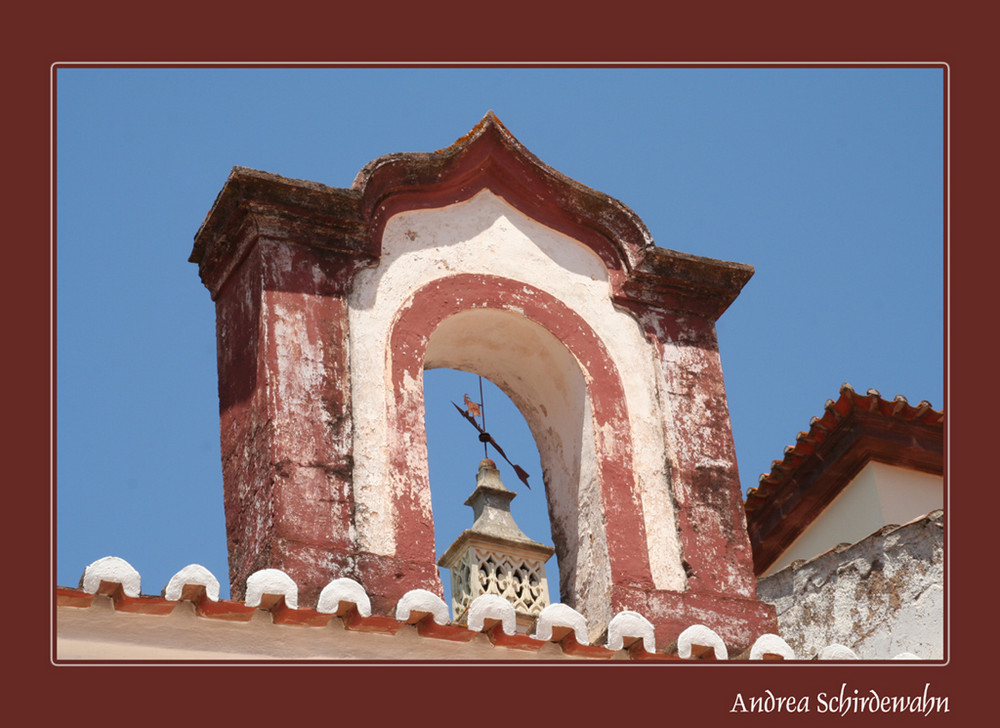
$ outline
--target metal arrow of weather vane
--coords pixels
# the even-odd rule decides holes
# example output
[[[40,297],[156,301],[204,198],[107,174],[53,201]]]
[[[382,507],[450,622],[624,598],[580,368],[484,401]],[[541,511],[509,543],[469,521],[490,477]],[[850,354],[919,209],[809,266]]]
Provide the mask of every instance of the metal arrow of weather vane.
[[[501,447],[485,429],[486,424],[485,415],[483,411],[485,409],[481,375],[479,379],[480,395],[480,402],[476,403],[465,393],[464,398],[465,409],[452,402],[457,411],[479,432],[479,440],[484,444],[484,456],[488,457],[487,444],[492,445],[496,450],[512,467],[520,480],[530,489],[530,485],[528,482],[529,474],[518,465],[513,463],[507,456]],[[482,421],[482,426],[477,422],[476,417],[480,417]]]

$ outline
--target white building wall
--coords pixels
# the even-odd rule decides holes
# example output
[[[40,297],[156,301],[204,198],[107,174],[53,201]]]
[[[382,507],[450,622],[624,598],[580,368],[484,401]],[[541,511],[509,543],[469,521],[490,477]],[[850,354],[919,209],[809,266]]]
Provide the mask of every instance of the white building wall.
[[[944,606],[944,543],[943,512],[939,510],[898,527],[887,527],[845,548],[828,551],[814,559],[792,565],[758,581],[758,597],[776,606],[780,635],[792,648],[798,659],[812,659],[830,644],[848,646],[861,660],[887,660],[905,652],[926,660],[944,659],[945,637]]]

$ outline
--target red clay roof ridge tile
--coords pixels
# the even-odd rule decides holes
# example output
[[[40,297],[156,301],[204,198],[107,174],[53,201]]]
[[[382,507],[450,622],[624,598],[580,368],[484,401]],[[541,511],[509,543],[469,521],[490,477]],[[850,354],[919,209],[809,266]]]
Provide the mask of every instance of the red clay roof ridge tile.
[[[885,400],[877,389],[868,389],[864,395],[860,394],[847,382],[840,387],[838,400],[828,399],[824,406],[824,413],[820,416],[810,418],[810,430],[796,434],[795,444],[785,447],[782,459],[772,461],[771,470],[759,476],[758,486],[748,490],[745,501],[745,509],[748,514],[761,507],[764,501],[786,481],[791,478],[800,462],[822,443],[837,426],[855,410],[902,422],[915,422],[926,425],[943,427],[944,410],[934,410],[928,401],[923,400],[913,407],[904,395],[897,394],[890,400]]]

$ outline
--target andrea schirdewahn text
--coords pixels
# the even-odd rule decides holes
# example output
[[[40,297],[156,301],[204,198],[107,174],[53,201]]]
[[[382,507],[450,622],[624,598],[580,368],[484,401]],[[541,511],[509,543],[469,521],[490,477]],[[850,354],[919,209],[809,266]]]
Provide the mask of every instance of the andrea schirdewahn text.
[[[807,713],[812,712],[844,715],[853,714],[903,713],[929,715],[933,713],[950,713],[948,697],[933,696],[930,683],[925,684],[922,691],[911,694],[893,695],[884,695],[873,689],[866,690],[848,687],[847,683],[842,683],[837,692],[819,692],[814,695],[777,695],[767,688],[762,695],[747,696],[737,692],[730,713]]]

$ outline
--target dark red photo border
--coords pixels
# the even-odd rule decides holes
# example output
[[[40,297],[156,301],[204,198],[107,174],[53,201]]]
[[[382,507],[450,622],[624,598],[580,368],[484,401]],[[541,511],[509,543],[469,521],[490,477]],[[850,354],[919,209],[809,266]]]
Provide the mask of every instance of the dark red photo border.
[[[453,5],[450,11],[419,4],[343,8],[333,4],[256,11],[250,6],[214,9],[116,4],[118,9],[33,10],[37,17],[11,21],[30,32],[8,52],[8,181],[8,268],[12,273],[5,288],[12,430],[18,434],[9,454],[8,488],[16,500],[9,519],[10,580],[5,613],[13,673],[14,716],[32,712],[71,720],[285,722],[368,720],[379,726],[398,720],[503,723],[543,720],[592,724],[602,721],[801,721],[803,716],[732,714],[735,695],[835,693],[843,683],[889,695],[919,693],[928,682],[934,695],[949,698],[950,713],[937,719],[966,720],[990,707],[993,698],[978,677],[992,649],[989,540],[998,493],[986,463],[992,363],[990,290],[996,234],[986,218],[993,214],[995,181],[990,165],[995,155],[991,42],[985,17],[922,13],[912,3],[825,5],[806,11],[800,2],[630,10],[627,5],[551,10],[538,5]],[[50,147],[52,65],[59,62],[228,62],[249,60],[291,62],[498,62],[663,62],[941,64],[947,78],[946,258],[948,313],[946,387],[949,563],[949,661],[946,665],[828,666],[732,666],[704,671],[628,664],[604,666],[358,667],[242,666],[205,667],[55,666],[50,663],[52,573],[50,501],[54,458],[54,277],[57,267],[50,255],[55,169]]]

